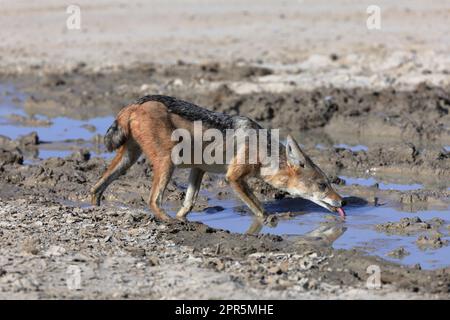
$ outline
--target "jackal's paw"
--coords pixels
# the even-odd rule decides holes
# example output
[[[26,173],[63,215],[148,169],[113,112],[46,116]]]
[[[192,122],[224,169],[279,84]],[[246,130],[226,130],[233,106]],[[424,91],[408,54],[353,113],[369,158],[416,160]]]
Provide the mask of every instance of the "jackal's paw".
[[[176,221],[182,222],[186,222],[188,221],[186,217],[187,216],[182,216],[176,215],[175,220],[176,218]]]
[[[101,197],[95,194],[91,194],[91,198],[90,201],[93,206],[100,206],[101,202]]]
[[[275,215],[267,215],[264,219],[264,225],[266,225],[270,227],[276,227],[278,223],[278,217]]]
[[[175,219],[166,214],[162,214],[160,215],[154,215],[155,219],[160,222],[163,222],[168,223],[176,221]]]

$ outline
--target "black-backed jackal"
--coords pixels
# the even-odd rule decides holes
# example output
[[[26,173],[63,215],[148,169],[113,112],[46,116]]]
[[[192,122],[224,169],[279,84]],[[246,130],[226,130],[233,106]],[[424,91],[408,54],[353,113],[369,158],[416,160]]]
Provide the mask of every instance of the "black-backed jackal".
[[[259,155],[255,163],[240,160],[238,154],[223,163],[208,164],[204,162],[193,161],[176,165],[172,159],[172,151],[178,142],[172,139],[173,130],[182,129],[195,135],[194,123],[201,121],[203,130],[216,129],[222,132],[232,129],[239,130],[262,129],[256,122],[244,116],[231,116],[211,111],[172,97],[157,95],[143,97],[120,111],[104,138],[105,146],[110,152],[117,149],[117,153],[105,173],[91,190],[91,200],[93,205],[99,205],[103,194],[108,185],[129,169],[138,159],[143,152],[153,167],[153,178],[149,201],[149,205],[156,218],[163,220],[171,219],[161,207],[164,192],[176,166],[190,168],[189,183],[184,202],[175,217],[183,220],[192,209],[200,188],[202,178],[205,172],[222,173],[226,175],[226,179],[238,196],[251,210],[256,216],[262,218],[266,216],[263,206],[251,190],[246,181],[249,177],[259,177],[276,188],[286,191],[292,195],[310,200],[331,211],[344,215],[342,198],[333,188],[326,176],[303,151],[292,137],[288,136],[286,146],[280,143],[276,145],[278,153],[277,166],[272,165],[271,170],[262,174],[264,167],[272,164],[264,164]],[[202,142],[200,147],[203,151],[206,145]],[[248,142],[245,147],[248,154]]]

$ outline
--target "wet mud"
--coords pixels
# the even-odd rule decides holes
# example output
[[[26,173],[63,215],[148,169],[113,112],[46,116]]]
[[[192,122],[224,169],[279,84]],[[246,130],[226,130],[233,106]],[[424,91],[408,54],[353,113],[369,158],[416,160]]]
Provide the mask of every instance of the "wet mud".
[[[292,89],[288,92],[239,93],[236,86],[255,82],[276,72],[264,66],[213,63],[194,66],[180,61],[177,65],[163,66],[149,64],[96,72],[89,71],[81,64],[64,73],[2,74],[0,78],[2,89],[0,100],[0,243],[0,296],[47,298],[175,298],[194,297],[215,298],[308,298],[409,297],[448,298],[450,279],[448,248],[449,225],[450,127],[448,89],[420,84],[414,90],[318,88],[311,90]],[[266,126],[296,135],[306,151],[329,176],[347,202],[348,221],[343,222],[305,200],[295,199],[255,179],[249,183],[274,219],[274,225],[258,225],[244,205],[238,201],[220,176],[207,174],[189,222],[162,223],[155,221],[146,204],[152,178],[151,165],[143,158],[108,188],[100,208],[89,205],[89,190],[108,166],[111,155],[105,152],[101,137],[119,109],[147,92],[174,95],[218,111],[249,116]],[[187,171],[177,171],[166,192],[166,209],[171,215],[181,204],[187,187]],[[380,266],[382,289],[367,290],[368,268],[372,265]],[[70,265],[82,273],[82,286],[76,290],[69,289],[65,281]]]

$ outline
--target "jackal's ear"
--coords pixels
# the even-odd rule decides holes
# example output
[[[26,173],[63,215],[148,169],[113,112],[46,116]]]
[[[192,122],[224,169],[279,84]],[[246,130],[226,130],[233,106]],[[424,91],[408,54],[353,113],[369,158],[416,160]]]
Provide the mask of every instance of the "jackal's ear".
[[[293,164],[296,164],[308,169],[312,169],[315,170],[317,169],[313,162],[308,156],[300,147],[299,145],[294,138],[290,135],[288,135],[287,139],[286,150],[287,160]]]
[[[298,144],[294,138],[290,135],[287,136],[286,147],[286,155],[287,159],[290,163],[294,165],[298,165],[304,167],[305,165],[303,152],[301,150]]]

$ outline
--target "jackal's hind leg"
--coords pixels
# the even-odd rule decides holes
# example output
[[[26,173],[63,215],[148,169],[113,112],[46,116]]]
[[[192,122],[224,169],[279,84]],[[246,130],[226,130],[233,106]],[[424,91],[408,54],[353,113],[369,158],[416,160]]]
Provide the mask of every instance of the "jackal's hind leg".
[[[164,192],[171,178],[172,174],[174,170],[174,166],[170,158],[166,159],[159,159],[159,161],[153,161],[153,178],[151,190],[149,200],[149,205],[155,216],[158,220],[165,221],[170,221],[171,217],[167,215],[163,209],[161,208]]]
[[[141,154],[141,149],[136,143],[132,141],[128,141],[127,143],[119,148],[114,158],[105,172],[101,178],[92,188],[90,192],[91,196],[91,201],[92,205],[100,205],[101,199],[103,193],[110,184],[129,169],[138,159]]]
[[[189,179],[189,184],[184,201],[182,206],[177,213],[176,217],[181,220],[185,220],[187,215],[192,209],[194,205],[197,198],[203,176],[205,172],[198,168],[192,168],[190,172]]]

